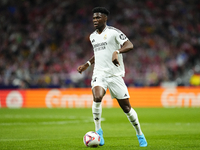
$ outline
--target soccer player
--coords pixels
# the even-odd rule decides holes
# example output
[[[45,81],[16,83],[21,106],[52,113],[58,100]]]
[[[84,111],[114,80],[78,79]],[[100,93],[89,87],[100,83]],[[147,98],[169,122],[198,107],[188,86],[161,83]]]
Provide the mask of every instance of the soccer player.
[[[131,107],[129,100],[129,95],[128,90],[124,82],[123,78],[125,74],[125,71],[123,62],[122,53],[125,53],[133,49],[133,45],[126,36],[126,35],[119,30],[113,27],[107,25],[107,20],[109,12],[106,8],[102,7],[97,7],[93,9],[93,23],[96,30],[90,35],[90,40],[94,50],[94,54],[89,61],[84,64],[79,66],[77,69],[78,72],[81,73],[85,70],[91,65],[94,64],[93,74],[91,83],[93,96],[93,102],[92,106],[93,118],[95,124],[95,128],[96,132],[100,135],[101,139],[100,140],[100,146],[104,145],[103,131],[101,127],[101,120],[102,108],[101,103],[104,96],[108,87],[112,98],[116,98],[120,106],[124,112],[127,116],[130,122],[135,129],[137,137],[138,138],[140,147],[147,147],[147,142],[143,133],[142,133],[140,125],[136,111]]]

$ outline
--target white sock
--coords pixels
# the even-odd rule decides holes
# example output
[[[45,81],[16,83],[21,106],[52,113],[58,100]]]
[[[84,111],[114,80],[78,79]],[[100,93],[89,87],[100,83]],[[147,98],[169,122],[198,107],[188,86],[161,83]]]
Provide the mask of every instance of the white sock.
[[[93,101],[92,109],[94,124],[95,122],[95,131],[98,131],[101,127],[101,119],[102,109],[101,102],[95,102]]]
[[[127,116],[130,122],[135,129],[136,130],[136,134],[138,135],[142,135],[143,134],[141,130],[139,120],[136,112],[132,107],[129,113],[125,113]]]

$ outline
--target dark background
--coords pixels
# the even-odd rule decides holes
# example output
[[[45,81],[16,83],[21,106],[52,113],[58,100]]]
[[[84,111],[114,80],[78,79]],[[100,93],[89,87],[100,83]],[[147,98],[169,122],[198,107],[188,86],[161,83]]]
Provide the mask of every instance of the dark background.
[[[94,30],[92,19],[92,9],[97,6],[102,6],[107,8],[110,12],[108,24],[117,28],[126,34],[129,39],[135,46],[134,50],[124,55],[124,61],[126,69],[125,83],[130,87],[173,85],[184,86],[191,86],[190,80],[193,75],[200,73],[200,1],[198,0],[134,0],[103,0],[99,1],[87,0],[82,1],[78,0],[53,0],[49,1],[45,0],[0,0],[0,89],[13,88],[49,88],[56,87],[60,88],[77,87],[90,87],[90,83],[92,72],[92,67],[86,71],[82,75],[78,74],[76,70],[78,66],[86,62],[93,54],[92,47],[89,40],[89,36]]]

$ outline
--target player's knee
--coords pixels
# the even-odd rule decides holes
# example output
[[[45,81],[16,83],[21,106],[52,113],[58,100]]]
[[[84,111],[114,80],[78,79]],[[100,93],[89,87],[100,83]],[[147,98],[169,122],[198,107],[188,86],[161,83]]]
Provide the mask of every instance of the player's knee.
[[[95,96],[94,99],[95,102],[101,102],[103,97],[101,96]]]
[[[131,107],[127,105],[123,106],[122,108],[124,112],[125,113],[129,113],[131,109]]]

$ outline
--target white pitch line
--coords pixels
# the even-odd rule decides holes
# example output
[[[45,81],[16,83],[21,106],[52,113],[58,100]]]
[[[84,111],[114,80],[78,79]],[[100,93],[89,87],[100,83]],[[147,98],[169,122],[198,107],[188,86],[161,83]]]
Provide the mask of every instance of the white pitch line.
[[[196,123],[195,122],[191,123],[187,122],[189,123],[182,123],[176,122],[178,123],[139,123],[142,125],[149,125],[147,126],[152,125],[177,125],[175,126],[186,125],[188,126],[193,125],[200,125],[200,122]]]
[[[50,118],[55,119],[53,118],[58,119],[75,119],[78,117],[74,116],[63,116],[65,115],[61,116],[59,115],[57,116],[43,115],[1,115],[0,118],[18,118],[16,119],[20,118],[18,119],[25,118],[32,118],[36,119],[34,118],[38,119],[42,118],[41,119],[49,118],[52,119]]]
[[[0,139],[0,143],[1,141],[4,142],[17,141],[28,141],[41,140],[48,140],[46,139],[50,140],[54,140],[55,138],[50,138],[52,139],[46,138],[41,138],[37,139]],[[56,138],[56,141],[58,139],[62,139],[60,138]]]
[[[8,123],[0,123],[0,126],[6,126],[21,125],[48,125],[59,124],[57,125],[61,124],[59,125],[64,124],[70,124],[83,122],[85,121],[80,121],[76,120],[78,121],[56,121],[42,122],[36,122],[38,123],[30,122],[31,123],[22,122]],[[89,122],[91,121],[86,121]]]
[[[10,123],[0,123],[0,126],[6,126],[21,125],[51,125],[55,124],[56,125],[71,124],[80,123],[84,123],[93,122],[93,119],[91,118],[87,119],[82,120],[84,119],[79,119],[67,121],[50,121],[36,122],[38,123],[32,122],[29,123],[25,122],[15,122],[13,123],[14,122]],[[105,118],[100,119],[103,121],[105,121]]]
[[[0,141],[6,142],[6,141],[10,142],[8,141],[24,141],[37,140],[35,139],[0,139]]]

